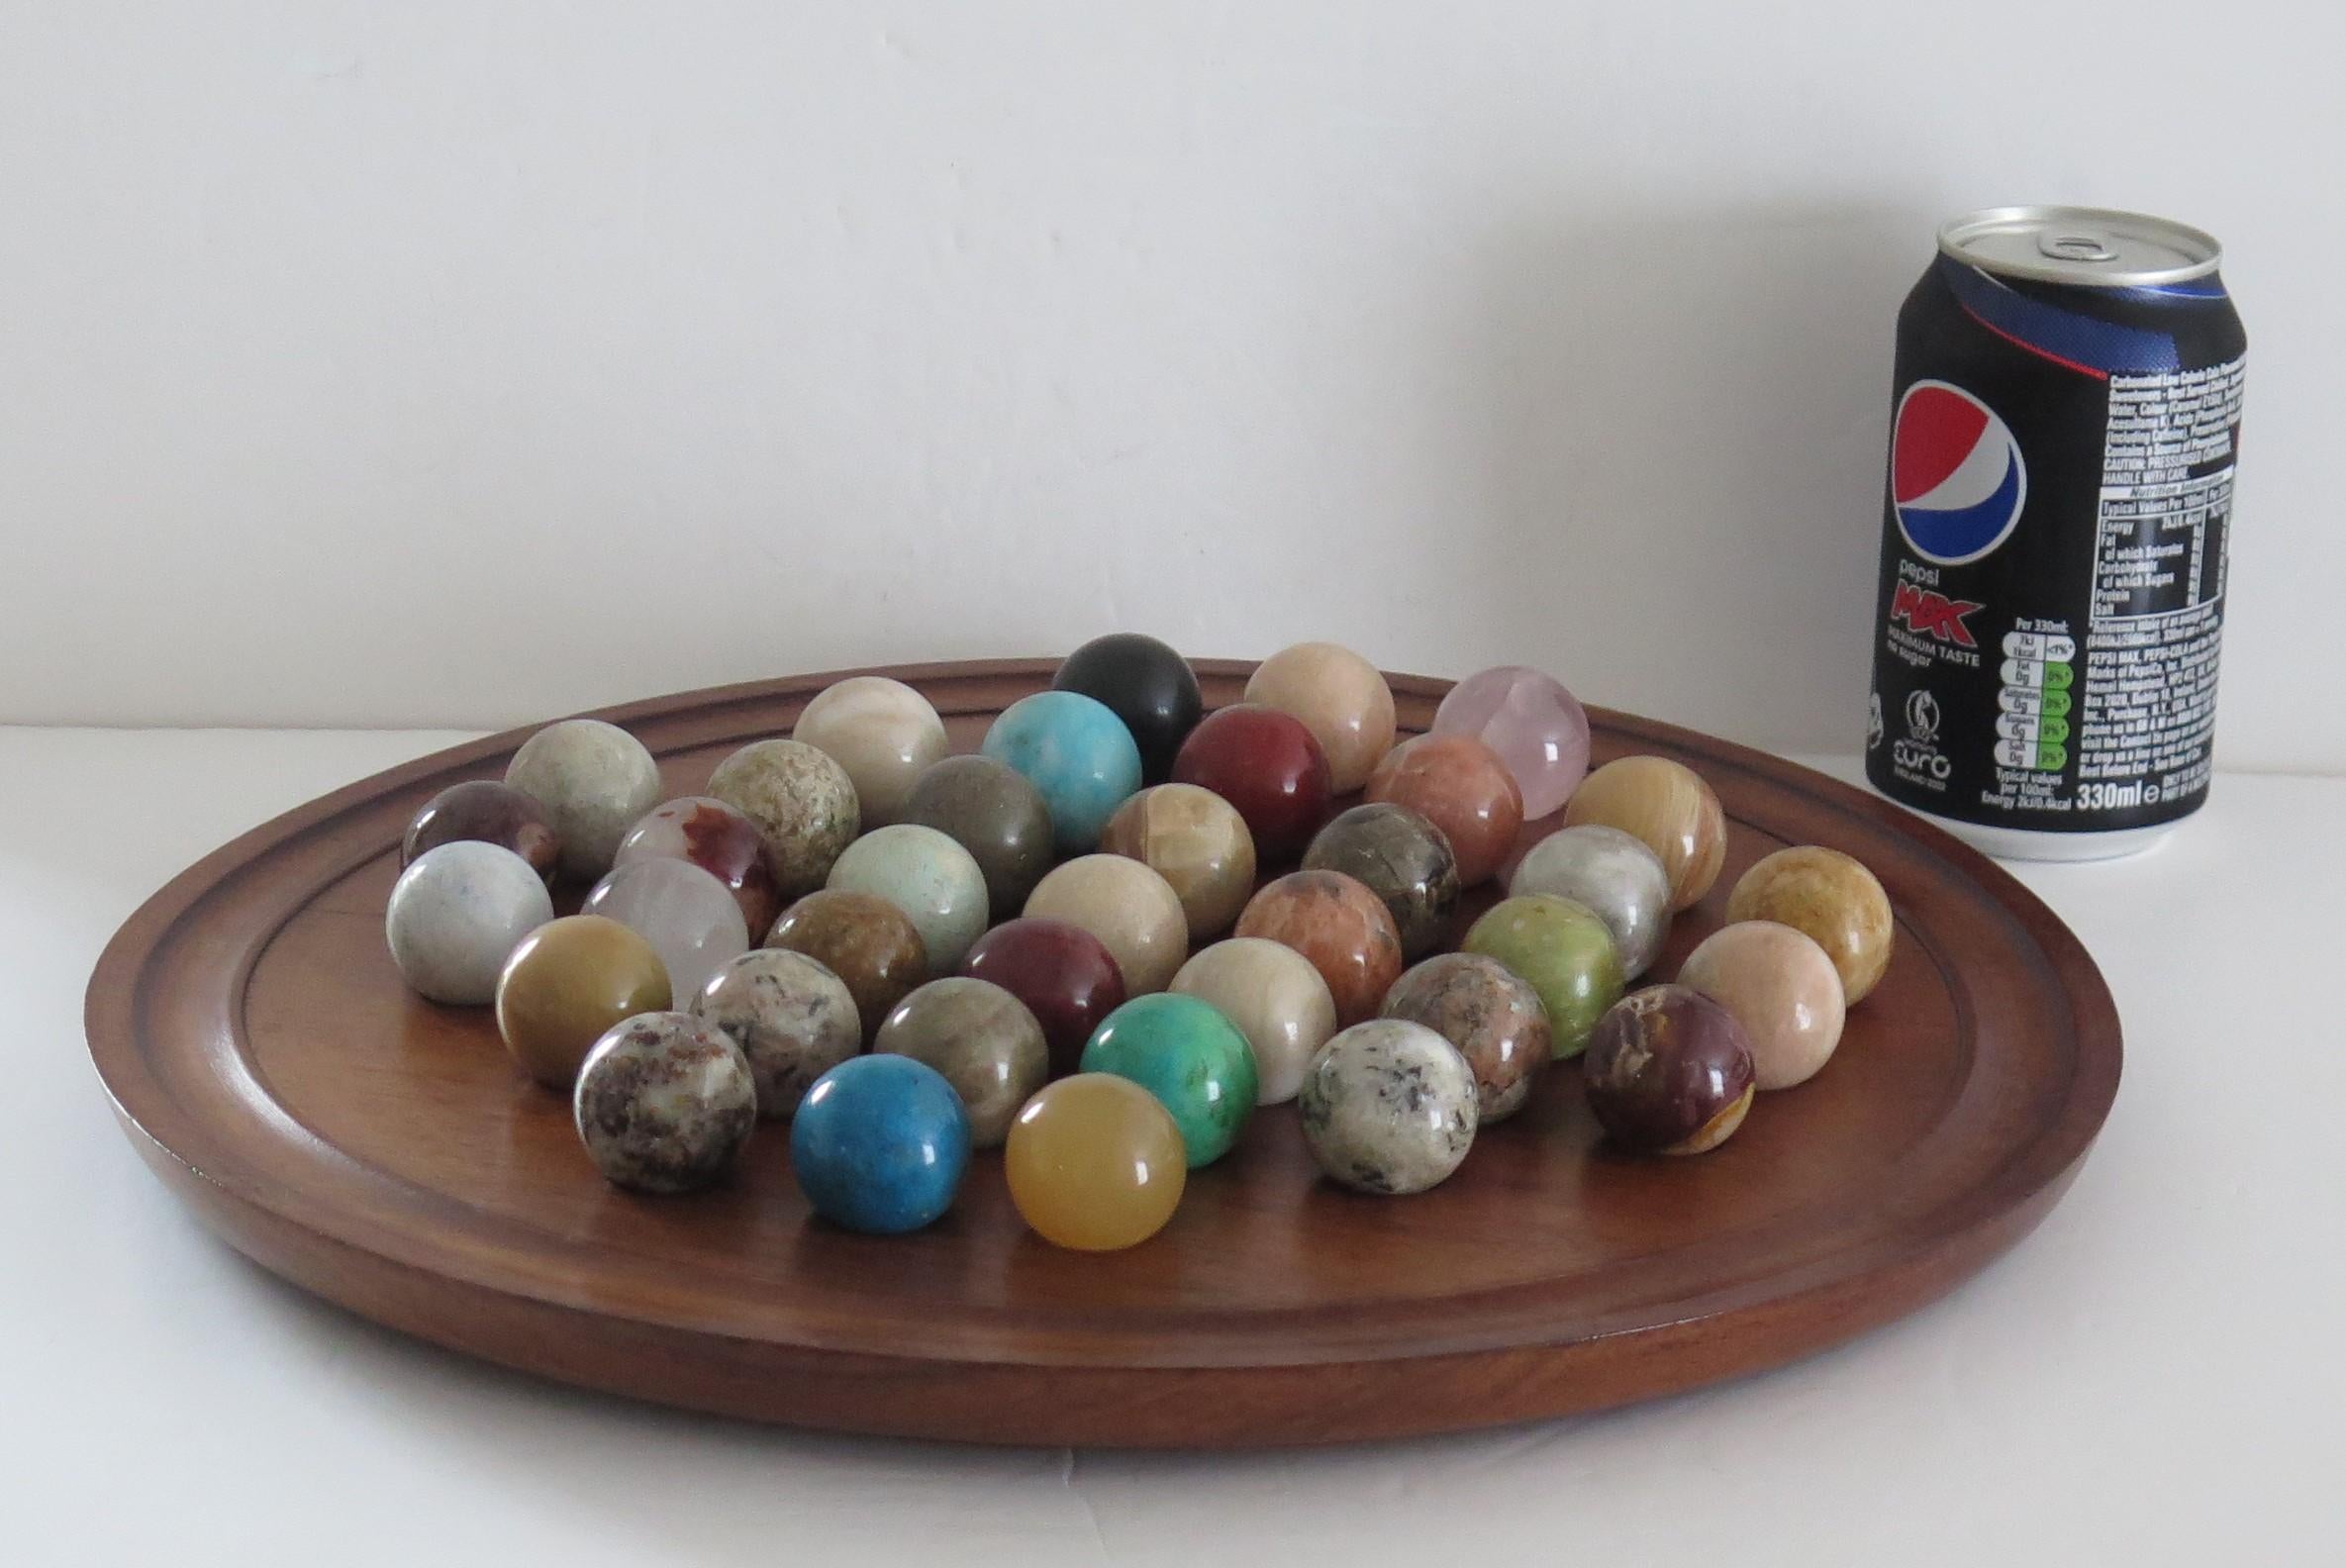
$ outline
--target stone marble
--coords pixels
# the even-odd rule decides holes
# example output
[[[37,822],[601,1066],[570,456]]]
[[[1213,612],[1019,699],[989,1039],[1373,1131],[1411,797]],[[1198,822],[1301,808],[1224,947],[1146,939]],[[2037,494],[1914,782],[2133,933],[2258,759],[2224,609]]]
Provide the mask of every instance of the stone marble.
[[[981,743],[981,753],[1005,763],[1032,782],[1046,803],[1058,854],[1070,856],[1091,852],[1115,809],[1142,786],[1142,759],[1133,737],[1114,712],[1093,698],[1071,691],[1045,691],[1020,699],[998,715]]]
[[[1559,830],[1535,842],[1508,882],[1511,895],[1548,894],[1573,900],[1595,911],[1611,930],[1625,980],[1633,980],[1650,968],[1669,935],[1672,916],[1670,878],[1660,859],[1643,841],[1615,828],[1593,823]]]
[[[1385,994],[1405,966],[1400,934],[1382,900],[1356,879],[1334,871],[1300,870],[1267,883],[1248,904],[1236,926],[1236,935],[1270,939],[1296,949],[1327,982],[1339,1026],[1347,1026],[1375,1016]]]
[[[659,766],[646,748],[625,730],[601,721],[575,718],[546,727],[526,739],[510,762],[503,782],[537,802],[560,841],[560,873],[578,882],[591,882],[609,870],[619,842],[628,830],[662,798]]]
[[[860,808],[853,783],[843,768],[824,751],[796,739],[764,739],[744,745],[718,763],[705,793],[744,813],[758,828],[778,894],[786,903],[823,886],[833,863],[861,830]]]
[[[553,919],[552,903],[539,872],[517,852],[488,841],[461,839],[432,847],[401,873],[389,897],[385,917],[386,937],[394,962],[408,986],[430,1001],[475,1006],[493,1001],[500,972],[512,951],[530,932]]]
[[[869,893],[824,889],[808,895],[787,908],[768,934],[764,945],[804,953],[836,974],[850,991],[866,1040],[899,1000],[929,977],[929,961],[925,941],[910,917],[889,901]]]
[[[1344,794],[1358,790],[1396,741],[1396,713],[1393,695],[1382,673],[1362,655],[1328,641],[1305,641],[1280,650],[1257,666],[1244,689],[1244,700],[1287,713],[1304,723],[1320,745],[1328,765],[1333,793]]]
[[[1781,849],[1756,862],[1735,884],[1728,901],[1728,921],[1771,920],[1805,932],[1824,950],[1840,975],[1847,1005],[1855,1006],[1875,988],[1889,965],[1895,938],[1895,921],[1888,895],[1868,867],[1842,851],[1811,845]]]
[[[1354,806],[1336,816],[1315,836],[1304,857],[1303,869],[1340,872],[1359,880],[1384,903],[1399,931],[1405,960],[1416,960],[1443,944],[1462,892],[1456,860],[1445,835],[1424,816],[1407,807],[1383,801]]]
[[[1699,902],[1712,887],[1722,866],[1726,840],[1725,819],[1717,797],[1700,775],[1679,762],[1658,756],[1642,755],[1618,758],[1590,773],[1564,809],[1567,827],[1597,824],[1622,831],[1646,844],[1658,856],[1670,878],[1672,911],[1682,911]]]
[[[872,1049],[907,1056],[936,1069],[962,1098],[974,1148],[1000,1147],[1018,1111],[1048,1079],[1049,1054],[1041,1027],[1027,1007],[1005,988],[984,980],[950,976],[929,982],[910,993],[880,1025]]]
[[[713,875],[732,892],[752,937],[769,930],[781,907],[780,893],[764,857],[763,837],[756,824],[738,810],[712,797],[695,796],[666,801],[641,818],[621,841],[614,859],[615,867],[653,857],[688,861]]]
[[[1469,735],[1487,742],[1502,759],[1518,784],[1526,817],[1539,820],[1561,809],[1587,772],[1590,753],[1590,727],[1583,705],[1559,682],[1540,671],[1522,666],[1502,666],[1481,671],[1454,686],[1437,708],[1431,733]]]
[[[1080,1062],[1082,1073],[1109,1073],[1140,1083],[1168,1109],[1181,1134],[1191,1168],[1212,1164],[1229,1150],[1258,1104],[1259,1080],[1251,1045],[1236,1024],[1210,1003],[1188,995],[1160,993],[1132,998],[1108,1018],[1087,1043]]]
[[[902,821],[941,831],[968,851],[985,877],[990,911],[998,915],[1020,909],[1054,861],[1054,839],[1050,817],[1040,791],[1019,771],[989,756],[964,755],[943,758],[922,774],[903,805]]]
[[[1026,1225],[1044,1240],[1064,1248],[1091,1251],[1119,1250],[1148,1240],[1172,1219],[1186,1186],[1188,1153],[1171,1113],[1152,1095],[1132,1081],[1107,1073],[1081,1073],[1053,1082],[1030,1099],[1015,1119],[1005,1148],[1004,1170],[1012,1202]]]
[[[654,857],[616,867],[591,890],[581,905],[581,913],[609,918],[639,932],[659,954],[676,997],[690,999],[725,964],[748,949],[749,933],[732,890],[700,866],[684,860]]]
[[[1124,722],[1140,751],[1144,783],[1163,783],[1180,744],[1202,716],[1202,697],[1194,669],[1178,651],[1157,638],[1129,632],[1107,635],[1084,643],[1063,661],[1053,677],[1053,689],[1083,694],[1104,704]]]
[[[902,820],[903,803],[924,771],[946,755],[948,744],[943,723],[929,700],[911,686],[886,676],[851,676],[826,688],[807,704],[793,728],[792,737],[825,752],[842,767],[855,790],[863,830]]]
[[[1168,783],[1149,787],[1125,801],[1111,818],[1100,839],[1100,850],[1141,861],[1164,877],[1182,903],[1190,940],[1202,941],[1228,930],[1252,894],[1257,863],[1251,834],[1237,810],[1220,796],[1192,784]]]
[[[589,1052],[579,1072],[573,1096],[574,1125],[594,1164],[613,1185],[650,1194],[677,1194],[709,1187],[730,1174],[757,1120],[755,1089],[750,1067],[737,1045],[714,1025],[685,1013],[658,1011],[630,1018],[606,1032]]]
[[[1525,817],[1519,788],[1498,754],[1482,741],[1468,735],[1424,735],[1411,740],[1392,751],[1370,777],[1364,793],[1366,801],[1396,804],[1417,812],[1439,829],[1453,852],[1461,885],[1470,888],[1492,877],[1512,851]]]
[[[936,1069],[900,1054],[873,1054],[854,1057],[828,1071],[811,1087],[791,1125],[790,1162],[802,1193],[818,1216],[846,1229],[881,1234],[907,1233],[932,1224],[951,1206],[966,1169],[971,1147],[969,1123],[959,1095]]]
[[[1116,959],[1130,997],[1163,990],[1187,956],[1187,919],[1177,894],[1161,875],[1141,862],[1114,854],[1090,854],[1062,863],[1042,879],[1025,907],[1025,917],[1063,921],[1095,935]]]
[[[1422,1192],[1444,1181],[1467,1156],[1479,1125],[1479,1092],[1471,1067],[1451,1043],[1431,1029],[1403,1019],[1380,1019],[1353,1026],[1330,1039],[1314,1060],[1299,1093],[1300,1124],[1314,1160],[1331,1179],[1361,1192],[1396,1195]]]
[[[670,1009],[674,997],[665,968],[649,941],[620,923],[590,914],[557,919],[534,931],[514,949],[499,978],[494,1005],[500,1035],[509,1052],[531,1077],[550,1090],[569,1091],[588,1052],[605,1032],[629,1017]]]
[[[559,870],[560,839],[536,800],[507,784],[489,780],[469,780],[441,789],[415,814],[402,840],[403,868],[431,849],[452,841],[486,841],[519,853],[550,885]]]
[[[1232,937],[1214,943],[1191,957],[1175,975],[1170,990],[1213,1004],[1242,1030],[1253,1050],[1256,1063],[1259,1105],[1279,1104],[1295,1098],[1312,1057],[1337,1029],[1335,1007],[1325,979],[1301,953],[1281,943],[1260,937]]]
[[[980,938],[963,958],[962,974],[997,984],[1024,1003],[1043,1029],[1053,1077],[1076,1072],[1082,1049],[1098,1026],[1128,998],[1123,971],[1109,947],[1089,931],[1061,920],[1023,917],[1000,924]]]
[[[1295,717],[1261,705],[1241,704],[1221,709],[1203,719],[1183,742],[1171,769],[1172,780],[1208,789],[1232,804],[1247,826],[1259,864],[1268,867],[1292,862],[1326,817],[1332,786],[1326,757],[1309,729]]]
[[[1530,985],[1539,997],[1549,1022],[1554,1056],[1560,1059],[1580,1055],[1601,1016],[1620,997],[1625,983],[1610,931],[1598,914],[1575,902],[1545,894],[1506,898],[1483,915],[1468,931],[1460,949],[1493,958]]]
[[[1752,1101],[1755,1077],[1751,1052],[1742,1028],[1726,1007],[1683,985],[1656,985],[1627,995],[1606,1013],[1590,1042],[1583,1068],[1587,1102],[1611,1143],[1628,1152],[1682,1155],[1705,1152],[1724,1141],[1741,1124]]]
[[[1552,1036],[1544,1006],[1530,986],[1493,958],[1463,952],[1435,955],[1406,972],[1387,995],[1381,1016],[1422,1025],[1446,1038],[1468,1062],[1477,1083],[1480,1122],[1485,1125],[1501,1122],[1519,1110],[1528,1096],[1535,1074],[1552,1056]]]
[[[864,1035],[859,1014],[847,985],[822,963],[798,951],[762,946],[734,958],[718,970],[693,998],[689,1011],[720,1029],[740,1047],[752,1073],[760,1120],[789,1121],[812,1083],[826,1071],[861,1051]]]
[[[1743,1028],[1753,1059],[1756,1087],[1762,1091],[1786,1089],[1806,1081],[1822,1068],[1838,1044],[1844,1024],[1843,984],[1828,954],[1805,933],[1772,921],[1753,920],[1726,926],[1700,942],[1681,967],[1677,981],[1725,1006]]]
[[[879,829],[855,840],[835,861],[827,884],[832,890],[865,892],[888,900],[908,914],[924,941],[931,977],[951,974],[990,922],[984,873],[966,849],[938,830],[911,824],[895,824]]]

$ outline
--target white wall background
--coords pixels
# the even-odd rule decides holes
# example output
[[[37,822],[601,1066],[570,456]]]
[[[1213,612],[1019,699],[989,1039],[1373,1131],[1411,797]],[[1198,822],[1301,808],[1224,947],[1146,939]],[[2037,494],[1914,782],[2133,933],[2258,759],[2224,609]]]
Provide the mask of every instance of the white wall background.
[[[0,721],[491,725],[720,680],[862,662],[1055,650],[1111,627],[1154,629],[1197,654],[1256,654],[1309,635],[1343,638],[1391,666],[1453,674],[1501,658],[1546,663],[1588,696],[1782,748],[1854,746],[1862,708],[1894,315],[1947,213],[2010,199],[2139,206],[2217,232],[2255,347],[2221,744],[2227,766],[2346,768],[2346,708],[2310,661],[2346,573],[2334,505],[2346,222],[2333,195],[2346,26],[2332,5],[1818,2],[1726,8],[1548,0],[905,4],[120,4],[0,2]]]

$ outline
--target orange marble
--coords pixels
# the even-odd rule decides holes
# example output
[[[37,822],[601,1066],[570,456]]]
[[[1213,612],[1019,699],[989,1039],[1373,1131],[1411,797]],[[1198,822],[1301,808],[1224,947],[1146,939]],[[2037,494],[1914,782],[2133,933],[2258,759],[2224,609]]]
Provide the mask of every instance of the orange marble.
[[[1266,938],[1294,949],[1308,960],[1327,983],[1340,1028],[1374,1017],[1386,994],[1403,970],[1404,960],[1399,931],[1382,901],[1361,882],[1340,872],[1296,871],[1266,884],[1249,902],[1236,925],[1236,936]]]
[[[1522,793],[1503,759],[1483,740],[1463,734],[1418,736],[1389,753],[1369,777],[1364,796],[1367,801],[1397,804],[1418,812],[1441,830],[1455,856],[1460,885],[1468,888],[1493,876],[1511,851],[1524,820]]]

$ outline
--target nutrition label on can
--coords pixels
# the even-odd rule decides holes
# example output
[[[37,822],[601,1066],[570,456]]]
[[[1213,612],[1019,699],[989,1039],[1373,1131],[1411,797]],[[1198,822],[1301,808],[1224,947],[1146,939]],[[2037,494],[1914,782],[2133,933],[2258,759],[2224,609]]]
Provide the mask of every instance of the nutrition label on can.
[[[2200,370],[2111,377],[2090,618],[2086,628],[2076,729],[2079,810],[2144,807],[2198,788],[2208,776],[2235,454],[2232,434],[2240,420],[2244,360]]]

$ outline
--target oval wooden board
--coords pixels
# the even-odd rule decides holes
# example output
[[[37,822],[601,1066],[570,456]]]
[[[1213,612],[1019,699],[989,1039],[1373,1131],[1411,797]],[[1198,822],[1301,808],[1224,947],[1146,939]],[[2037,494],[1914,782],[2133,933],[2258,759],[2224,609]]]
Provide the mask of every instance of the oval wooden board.
[[[380,934],[402,829],[417,805],[451,781],[499,775],[525,731],[462,746],[354,784],[245,834],[172,881],[119,931],[91,979],[86,1023],[95,1061],[139,1152],[215,1230],[265,1267],[379,1323],[521,1369],[669,1404],[821,1427],[983,1441],[1169,1446],[1335,1442],[1514,1421],[1628,1402],[1766,1367],[1843,1340],[1941,1295],[2025,1234],[2065,1188],[2110,1108],[2121,1067],[2118,1023],[2100,973],[2066,927],[1992,863],[1898,809],[1783,761],[1652,722],[1596,712],[1597,755],[1657,751],[1699,768],[1732,820],[1725,872],[1708,901],[1679,919],[1657,978],[1719,923],[1727,889],[1753,859],[1786,843],[1829,843],[1875,868],[1899,914],[1897,956],[1823,1075],[1761,1101],[1731,1143],[1700,1159],[1623,1160],[1600,1146],[1573,1068],[1551,1072],[1524,1113],[1484,1132],[1456,1177],[1417,1198],[1363,1198],[1317,1179],[1287,1106],[1258,1115],[1229,1158],[1194,1175],[1180,1213],[1155,1240],[1121,1255],[1063,1253],[1026,1232],[1008,1201],[998,1155],[980,1155],[951,1214],[910,1238],[857,1237],[810,1219],[789,1175],[785,1132],[762,1127],[730,1188],[682,1200],[631,1197],[603,1184],[576,1143],[565,1101],[523,1082],[500,1047],[488,1009],[438,1009],[404,992]],[[665,698],[611,712],[658,754],[670,794],[694,793],[735,744],[784,732],[831,674]],[[931,697],[963,750],[1005,704],[1047,683],[1051,665],[1038,660],[893,669]],[[1394,677],[1404,731],[1423,729],[1448,682]],[[1248,665],[1201,663],[1210,707],[1237,699]]]

